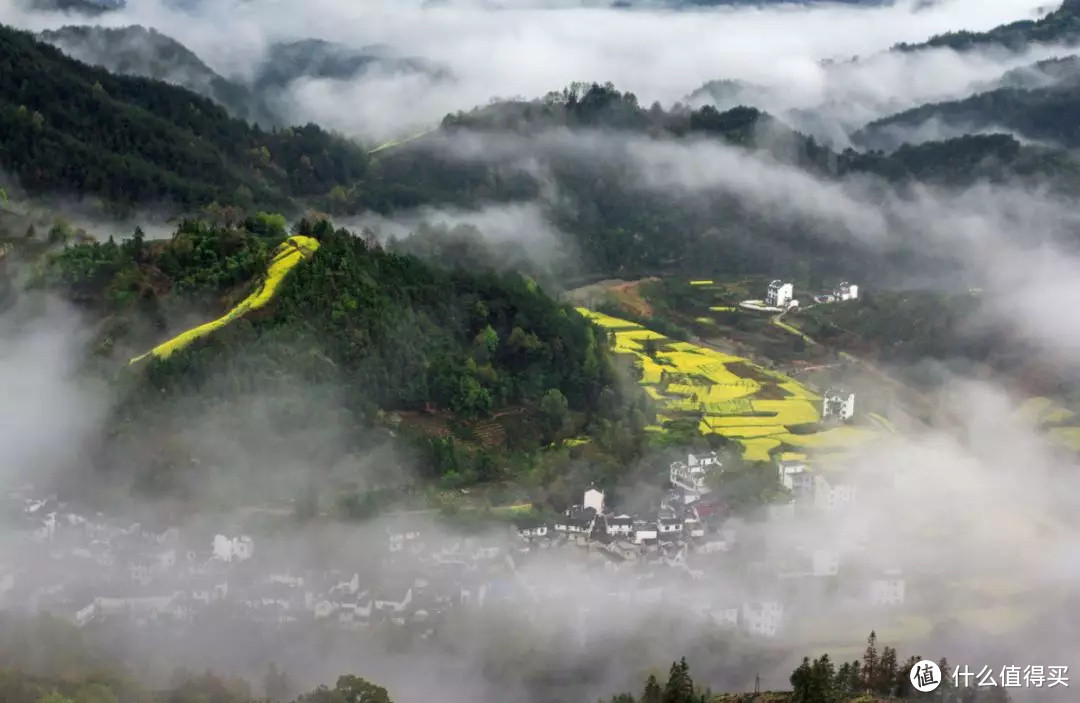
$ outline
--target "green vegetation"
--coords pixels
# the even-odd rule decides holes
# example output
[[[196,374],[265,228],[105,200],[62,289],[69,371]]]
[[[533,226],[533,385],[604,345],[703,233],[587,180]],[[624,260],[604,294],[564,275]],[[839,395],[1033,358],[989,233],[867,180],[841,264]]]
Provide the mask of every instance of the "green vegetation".
[[[855,135],[856,140],[871,144],[878,139],[887,138],[888,130],[898,127],[915,127],[932,119],[944,125],[973,130],[984,128],[1003,128],[1014,131],[1030,139],[1052,142],[1070,148],[1080,146],[1080,138],[1070,117],[1080,108],[1080,91],[1075,83],[1065,85],[1036,89],[1002,88],[955,101],[924,105],[871,123]]]
[[[662,684],[654,675],[648,678],[640,698],[624,693],[610,699],[610,703],[870,703],[883,700],[920,700],[944,703],[1007,703],[1011,700],[1003,685],[957,687],[946,658],[937,662],[943,675],[939,687],[931,693],[919,693],[910,682],[909,672],[923,657],[913,655],[902,664],[898,660],[896,650],[888,646],[879,649],[876,634],[871,631],[862,659],[844,663],[838,668],[826,653],[813,660],[806,656],[790,677],[792,691],[776,692],[712,694],[695,686],[685,659],[672,664],[666,684]]]
[[[936,36],[923,43],[915,44],[900,43],[894,50],[909,52],[929,48],[947,47],[956,50],[965,51],[997,44],[1013,51],[1023,51],[1032,43],[1057,43],[1074,45],[1080,42],[1080,2],[1076,0],[1064,0],[1059,8],[1037,21],[1023,20],[1000,26],[985,32],[958,31]]]
[[[787,316],[786,320],[820,343],[858,355],[887,362],[903,370],[906,380],[922,385],[938,383],[943,368],[917,364],[931,359],[957,367],[966,364],[987,363],[1004,370],[1013,370],[1031,359],[1020,340],[1005,341],[1010,337],[998,327],[979,323],[981,302],[978,296],[970,293],[944,294],[925,291],[898,293],[874,291],[855,301],[815,306]]]
[[[343,422],[355,429],[356,447],[311,446],[318,463],[337,460],[326,452],[358,450],[389,413],[401,413],[399,429],[419,449],[422,475],[450,487],[514,479],[536,488],[542,496],[563,503],[586,480],[610,484],[643,449],[648,402],[624,397],[615,389],[606,336],[575,310],[552,300],[532,281],[517,274],[437,268],[409,255],[382,249],[322,221],[301,221],[295,232],[320,242],[313,255],[287,273],[268,305],[162,358],[152,358],[128,388],[115,419],[119,439],[136,438],[190,398],[227,405],[255,393],[269,394],[299,380],[307,390],[288,393],[275,413],[281,441]],[[146,242],[139,232],[129,241],[73,244],[54,254],[35,284],[58,289],[104,321],[98,347],[99,363],[112,368],[168,338],[164,321],[183,311],[199,310],[210,320],[258,286],[283,235],[278,217],[262,214],[233,227],[185,221],[167,242]],[[175,462],[151,463],[139,470],[145,486],[172,491],[180,474]],[[590,473],[578,476],[565,463],[578,460]],[[535,451],[552,443],[549,453]]]
[[[222,107],[187,90],[153,80],[115,75],[73,60],[29,34],[0,26],[0,92],[5,96],[0,111],[0,166],[19,177],[21,186],[31,194],[68,193],[81,197],[95,196],[120,207],[167,202],[186,210],[215,201],[247,207],[258,204],[280,207],[292,204],[293,199],[327,195],[335,186],[357,180],[366,169],[367,157],[359,148],[312,125],[268,133],[228,116]]]

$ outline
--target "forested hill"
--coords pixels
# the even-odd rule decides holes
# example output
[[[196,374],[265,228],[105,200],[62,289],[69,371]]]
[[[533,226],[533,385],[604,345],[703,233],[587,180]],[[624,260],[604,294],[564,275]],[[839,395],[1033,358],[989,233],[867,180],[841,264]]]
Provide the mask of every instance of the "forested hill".
[[[288,273],[271,304],[162,359],[138,368],[113,421],[114,445],[102,466],[130,468],[144,489],[171,494],[189,477],[187,452],[180,460],[159,448],[176,444],[154,435],[170,426],[169,416],[218,417],[243,426],[243,399],[256,395],[275,432],[259,441],[261,451],[305,454],[302,466],[327,468],[371,439],[361,428],[373,428],[385,410],[414,414],[423,422],[402,424],[401,430],[417,429],[425,476],[453,486],[509,478],[511,453],[534,450],[568,433],[608,431],[624,421],[603,335],[575,310],[548,297],[534,282],[519,275],[436,268],[406,254],[389,251],[322,221],[301,221],[296,231],[322,241],[315,255]],[[123,242],[77,244],[52,255],[39,284],[59,290],[101,322],[97,359],[114,373],[127,368],[127,360],[192,325],[219,316],[257,283],[286,231],[281,217],[264,215],[225,227],[185,222],[168,242],[148,242],[139,235]],[[618,451],[631,458],[646,421],[643,415],[636,422],[638,440],[627,433],[598,438],[593,451]],[[473,435],[472,423],[489,423],[508,412],[506,419],[486,426],[496,434]],[[152,444],[151,461],[131,462],[145,442]],[[210,450],[198,458],[205,466],[227,461]],[[323,479],[289,467],[289,481]],[[389,465],[377,480],[393,485],[398,469]],[[265,467],[247,467],[260,472],[260,487],[273,490]],[[239,437],[246,430],[222,426],[216,428]],[[601,471],[606,462],[598,455],[593,468]],[[230,471],[242,476],[246,467],[236,466]]]
[[[871,123],[853,137],[856,142],[894,149],[912,129],[931,121],[938,127],[950,128],[957,131],[1007,130],[1028,139],[1057,144],[1072,149],[1080,145],[1080,136],[1077,132],[1075,115],[1080,111],[1080,84],[1067,83],[1056,86],[1034,89],[1002,88],[959,100],[921,106]]]
[[[1077,162],[1067,151],[1023,146],[1007,135],[972,136],[905,147],[894,152],[833,152],[760,110],[742,106],[722,113],[709,106],[698,109],[641,107],[633,94],[620,92],[613,85],[577,85],[537,100],[499,103],[445,118],[441,133],[379,157],[379,189],[360,184],[347,194],[345,209],[394,207],[394,202],[475,203],[539,197],[542,179],[514,165],[524,160],[547,169],[543,182],[555,185],[559,196],[547,204],[549,216],[571,237],[588,270],[624,275],[682,268],[734,272],[763,271],[805,262],[817,271],[842,275],[844,270],[872,271],[881,262],[851,246],[828,246],[829,233],[812,220],[793,223],[763,212],[724,189],[693,193],[663,191],[642,187],[644,162],[633,159],[635,145],[695,146],[696,139],[734,148],[747,158],[780,161],[821,178],[839,182],[848,177],[871,175],[892,183],[899,193],[916,182],[962,188],[979,181],[1025,181],[1067,190],[1076,189]],[[446,155],[457,143],[485,145],[487,159],[455,159]]]
[[[187,90],[153,80],[115,75],[75,60],[28,34],[0,25],[0,168],[17,176],[23,188],[32,194],[59,193],[98,197],[118,206],[169,202],[184,210],[215,201],[247,207],[258,205],[289,209],[297,199],[326,195],[334,186],[351,182],[363,175],[368,160],[361,149],[312,125],[268,133],[229,116],[222,107]]]
[[[87,64],[100,66],[114,73],[151,78],[187,88],[222,105],[233,116],[268,127],[277,123],[269,107],[246,86],[226,79],[214,71],[184,45],[154,29],[136,25],[124,27],[110,27],[79,25],[68,25],[58,29],[41,32],[39,38],[59,48],[67,54]]]
[[[993,46],[1004,47],[1012,51],[1021,51],[1036,43],[1058,43],[1072,45],[1080,44],[1080,0],[1064,0],[1058,9],[1035,21],[1026,20],[1009,23],[984,32],[957,31],[936,36],[923,43],[912,44],[902,43],[893,48],[900,51],[914,51],[929,48],[946,47],[961,51]]]

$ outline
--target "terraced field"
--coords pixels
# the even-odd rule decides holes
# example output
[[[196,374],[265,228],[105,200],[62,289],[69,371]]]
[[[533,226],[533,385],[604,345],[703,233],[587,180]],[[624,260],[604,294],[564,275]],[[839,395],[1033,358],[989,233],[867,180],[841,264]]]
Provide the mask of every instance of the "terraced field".
[[[738,442],[747,460],[769,460],[775,452],[812,450],[815,454],[842,451],[880,436],[883,432],[868,427],[842,426],[827,428],[820,426],[820,396],[791,378],[763,368],[746,359],[689,343],[673,341],[640,325],[579,307],[580,312],[614,336],[614,350],[618,353],[634,355],[643,388],[663,407],[660,423],[679,418],[696,418],[702,434],[718,434]],[[646,352],[645,342],[656,351],[652,357]],[[651,427],[651,431],[664,431],[660,425]]]
[[[1080,416],[1051,399],[1043,397],[1034,397],[1027,400],[1019,409],[1018,415],[1021,420],[1044,432],[1052,442],[1065,449],[1076,452],[1080,452]]]

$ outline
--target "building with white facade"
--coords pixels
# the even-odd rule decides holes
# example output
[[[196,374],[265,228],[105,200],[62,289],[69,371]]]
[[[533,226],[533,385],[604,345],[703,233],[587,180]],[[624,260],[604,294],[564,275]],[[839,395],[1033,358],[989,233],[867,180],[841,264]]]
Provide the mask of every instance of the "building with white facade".
[[[773,637],[778,634],[782,623],[783,607],[778,601],[765,601],[754,603],[744,603],[741,612],[741,621],[746,630],[751,634],[766,637]]]
[[[598,514],[604,514],[604,500],[605,496],[604,492],[594,488],[590,488],[589,490],[585,491],[582,504],[584,508],[592,508]]]
[[[857,493],[855,485],[847,482],[831,482],[823,476],[819,474],[814,476],[814,503],[817,508],[830,511],[851,503],[855,500]]]
[[[615,536],[629,536],[633,534],[633,517],[629,515],[625,514],[606,518],[606,531],[608,535]]]
[[[905,599],[905,581],[899,572],[887,572],[883,577],[872,581],[870,585],[870,599],[873,604],[881,606],[902,605]]]
[[[704,455],[689,454],[686,462],[677,461],[672,463],[669,470],[669,479],[672,484],[688,492],[700,496],[711,492],[706,483],[706,477],[712,471],[721,470],[722,463],[715,451]]]
[[[811,476],[806,461],[802,458],[781,456],[777,461],[778,474],[779,482],[788,490],[794,492],[808,487],[811,483]]]
[[[838,301],[856,300],[859,296],[859,290],[858,286],[847,282],[842,282],[833,292],[834,299]]]
[[[853,417],[855,396],[853,392],[837,389],[830,389],[824,393],[822,401],[822,419],[834,419],[842,421],[848,420]]]
[[[214,558],[223,562],[243,561],[249,559],[253,556],[253,540],[247,536],[231,538],[219,534],[214,537],[212,547]]]
[[[766,292],[765,302],[769,306],[783,309],[787,308],[794,297],[794,291],[793,284],[780,281],[781,280],[775,280],[770,283]]]

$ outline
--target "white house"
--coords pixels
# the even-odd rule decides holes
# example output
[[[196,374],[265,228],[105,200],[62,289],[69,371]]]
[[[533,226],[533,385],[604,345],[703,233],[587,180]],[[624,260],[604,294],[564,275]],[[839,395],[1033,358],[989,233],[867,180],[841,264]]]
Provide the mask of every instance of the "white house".
[[[737,627],[739,618],[739,608],[724,608],[720,609],[713,609],[708,612],[712,620],[717,626],[726,628]]]
[[[841,301],[854,300],[858,299],[859,294],[859,290],[858,286],[847,282],[843,282],[834,290],[833,295],[836,300]]]
[[[722,463],[715,451],[705,455],[688,454],[687,462],[676,461],[671,464],[669,470],[669,479],[672,484],[681,488],[686,491],[700,495],[705,495],[711,491],[706,484],[706,478],[709,472],[721,469]]]
[[[549,533],[549,525],[545,523],[542,523],[530,526],[525,526],[518,528],[519,535],[525,538],[542,537],[546,537]]]
[[[592,532],[596,515],[595,510],[590,508],[584,508],[580,506],[575,506],[554,520],[554,530],[570,534],[588,534]]]
[[[794,296],[794,291],[793,284],[780,281],[781,280],[774,280],[769,285],[766,294],[765,302],[768,306],[786,309]]]
[[[701,538],[705,536],[705,527],[699,519],[691,517],[684,520],[684,534],[692,538]]]
[[[814,476],[814,503],[816,507],[830,511],[854,501],[857,494],[856,488],[854,484],[843,482],[831,482],[819,474]]]
[[[658,519],[659,533],[666,535],[681,535],[683,531],[684,525],[683,520],[673,517],[667,517]]]
[[[873,580],[870,585],[870,598],[873,604],[883,606],[904,604],[905,595],[905,581],[898,572],[888,572],[881,578]]]
[[[773,601],[765,601],[754,603],[744,603],[741,612],[741,619],[748,632],[752,634],[767,637],[775,637],[779,631],[782,621],[783,609],[780,603]]]
[[[253,540],[247,536],[229,538],[219,534],[214,537],[212,546],[214,559],[227,562],[242,561],[252,558],[253,553]]]
[[[633,517],[624,514],[606,519],[606,531],[608,535],[615,536],[630,536],[633,532]]]
[[[634,541],[640,544],[648,540],[656,540],[658,536],[658,531],[655,523],[647,523],[643,521],[636,521],[634,524]]]
[[[585,491],[582,505],[586,508],[592,508],[598,514],[602,515],[604,512],[604,492],[594,488],[590,488],[589,490]]]
[[[798,489],[807,487],[810,482],[810,476],[807,465],[804,459],[798,456],[782,456],[777,461],[779,482],[788,490],[794,492]]]
[[[823,419],[828,419],[833,418],[841,421],[851,419],[854,413],[854,408],[855,394],[844,390],[830,389],[823,394],[822,407],[822,415]]]

